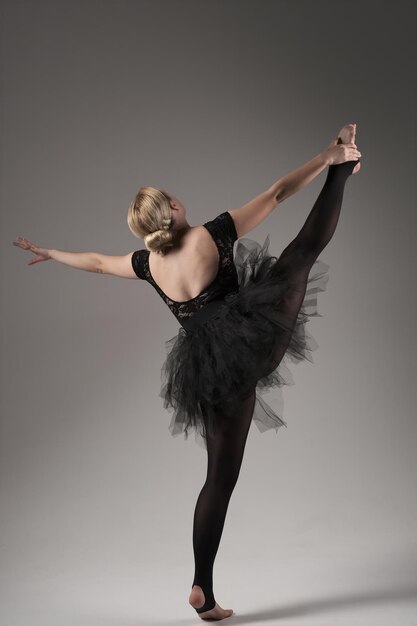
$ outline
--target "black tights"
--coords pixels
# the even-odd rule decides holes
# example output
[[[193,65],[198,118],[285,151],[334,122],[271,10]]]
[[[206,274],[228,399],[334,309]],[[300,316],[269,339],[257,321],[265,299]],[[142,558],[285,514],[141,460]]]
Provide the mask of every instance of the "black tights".
[[[195,563],[195,573],[192,585],[200,585],[205,595],[205,604],[196,610],[197,614],[215,607],[215,600],[213,592],[213,567],[223,529],[229,502],[239,474],[254,408],[256,396],[254,389],[252,394],[242,402],[241,410],[231,419],[216,421],[216,433],[211,437],[207,436],[207,452],[208,456],[207,477],[196,503],[193,526],[193,544]],[[277,262],[290,273],[292,286],[280,309],[289,322],[295,324],[305,294],[309,273],[313,264],[334,234],[339,218],[346,181],[358,161],[349,161],[341,164],[329,166],[325,183],[306,221],[295,239],[284,249]],[[274,367],[279,364],[288,346],[290,335],[278,345]]]

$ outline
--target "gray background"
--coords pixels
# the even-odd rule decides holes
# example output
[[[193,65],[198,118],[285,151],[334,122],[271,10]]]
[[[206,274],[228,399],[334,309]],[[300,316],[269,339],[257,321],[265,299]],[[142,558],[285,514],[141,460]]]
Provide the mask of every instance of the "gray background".
[[[343,124],[356,121],[363,168],[347,182],[341,218],[335,236],[320,257],[330,265],[330,281],[318,304],[322,317],[309,321],[309,330],[319,345],[313,360],[292,368],[296,385],[284,389],[286,428],[261,434],[252,423],[239,481],[232,497],[213,575],[217,602],[236,611],[233,624],[416,626],[417,622],[416,372],[416,172],[415,12],[413,2],[275,1],[8,1],[2,4],[2,161],[1,526],[2,622],[3,626],[182,625],[201,623],[187,602],[193,575],[192,514],[206,471],[206,454],[192,439],[172,438],[167,430],[170,417],[157,393],[165,340],[176,334],[179,324],[149,284],[79,271],[52,261],[26,266],[31,254],[10,245],[18,234],[43,247],[121,255],[145,246],[126,227],[127,207],[140,185],[162,186],[186,205],[193,226],[242,204],[325,148]],[[301,227],[324,181],[325,174],[286,201],[249,236],[262,241],[269,232],[272,251],[280,252]]]

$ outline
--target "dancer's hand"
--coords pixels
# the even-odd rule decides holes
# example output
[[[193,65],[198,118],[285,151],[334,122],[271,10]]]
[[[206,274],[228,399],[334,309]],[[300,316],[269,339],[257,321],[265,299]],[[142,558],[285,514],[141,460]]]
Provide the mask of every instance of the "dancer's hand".
[[[329,145],[325,151],[326,158],[329,165],[343,163],[347,161],[354,161],[361,157],[361,152],[357,148],[356,143],[338,143],[339,136],[335,136],[332,140]]]
[[[28,239],[18,236],[11,244],[25,250],[29,250],[33,252],[36,256],[28,261],[27,265],[32,265],[41,261],[45,261],[51,258],[50,251],[49,249],[39,247],[31,243]]]
[[[352,144],[356,145],[356,137],[357,123],[349,123],[342,127],[335,138],[333,138],[329,146],[330,149],[336,144]],[[352,174],[356,174],[360,169],[362,163],[358,162],[353,169]],[[327,153],[326,156],[327,159]]]

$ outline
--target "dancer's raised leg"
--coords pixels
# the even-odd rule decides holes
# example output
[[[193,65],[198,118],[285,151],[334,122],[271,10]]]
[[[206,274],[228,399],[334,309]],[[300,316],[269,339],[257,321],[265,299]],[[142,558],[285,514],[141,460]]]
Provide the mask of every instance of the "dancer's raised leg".
[[[284,250],[277,261],[276,269],[286,275],[292,285],[287,294],[280,304],[280,309],[284,317],[288,322],[288,331],[285,336],[279,337],[279,343],[276,348],[273,368],[277,367],[286,351],[292,332],[305,295],[309,273],[314,263],[333,236],[339,219],[344,193],[345,183],[361,159],[329,166],[325,183],[312,209],[299,233],[294,239]]]

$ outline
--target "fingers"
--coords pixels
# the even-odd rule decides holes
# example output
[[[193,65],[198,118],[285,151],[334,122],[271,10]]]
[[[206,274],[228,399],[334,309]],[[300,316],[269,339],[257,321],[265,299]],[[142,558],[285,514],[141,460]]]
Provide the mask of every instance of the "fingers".
[[[349,155],[353,155],[358,157],[361,156],[361,153],[357,148],[356,144],[351,143],[353,144],[344,144],[343,147],[345,156]]]
[[[24,249],[29,249],[32,245],[30,241],[23,237],[18,236],[15,239],[12,243],[13,245],[18,246]]]
[[[18,236],[15,239],[11,244],[17,246],[25,250],[30,250],[35,253],[38,253],[39,249],[36,245],[32,244],[29,240],[23,237]]]

